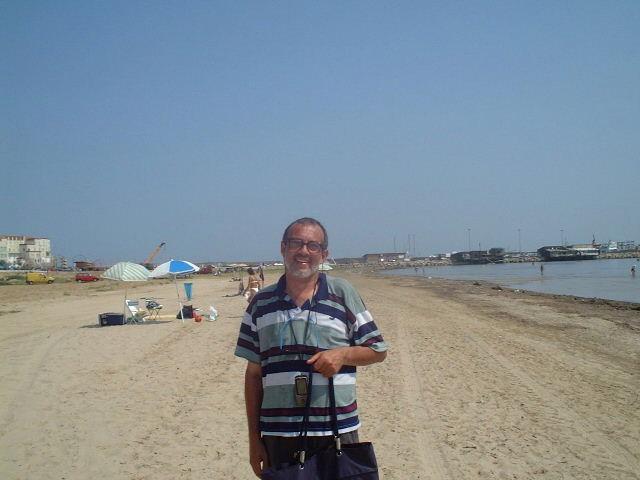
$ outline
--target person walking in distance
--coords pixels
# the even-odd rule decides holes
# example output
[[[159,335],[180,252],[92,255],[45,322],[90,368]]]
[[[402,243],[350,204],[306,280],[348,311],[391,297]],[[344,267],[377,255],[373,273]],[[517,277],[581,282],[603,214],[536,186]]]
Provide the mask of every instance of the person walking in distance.
[[[286,270],[277,283],[259,291],[248,306],[242,320],[235,353],[248,361],[245,373],[245,399],[249,438],[249,461],[255,475],[259,477],[265,468],[295,461],[309,378],[312,374],[313,392],[311,400],[313,419],[309,424],[310,449],[323,448],[333,443],[327,379],[333,376],[336,393],[336,404],[339,414],[338,429],[342,444],[357,443],[360,424],[356,400],[356,367],[381,362],[386,358],[387,346],[371,315],[353,286],[343,279],[330,277],[318,270],[328,255],[328,235],[323,225],[313,218],[305,217],[294,221],[284,231],[280,246]]]

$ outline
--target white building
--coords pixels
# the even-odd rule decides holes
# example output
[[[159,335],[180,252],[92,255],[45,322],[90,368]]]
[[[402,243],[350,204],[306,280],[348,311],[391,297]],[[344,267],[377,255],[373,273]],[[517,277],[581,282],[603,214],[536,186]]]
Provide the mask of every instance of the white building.
[[[632,251],[636,249],[635,241],[618,241],[617,244],[618,251]]]
[[[628,251],[632,251],[636,249],[635,241],[610,241],[607,243],[603,243],[600,248],[601,252],[606,253],[624,252]]]
[[[50,240],[46,238],[40,238],[18,235],[0,235],[0,261],[9,266],[33,268],[47,268],[51,266],[52,260]]]

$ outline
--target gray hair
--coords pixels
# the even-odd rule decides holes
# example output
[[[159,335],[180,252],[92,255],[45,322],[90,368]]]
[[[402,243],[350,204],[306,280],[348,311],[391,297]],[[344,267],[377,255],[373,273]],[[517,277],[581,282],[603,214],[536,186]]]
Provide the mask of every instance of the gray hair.
[[[327,232],[324,226],[317,220],[313,218],[309,217],[303,217],[294,221],[285,228],[281,242],[286,243],[290,229],[295,225],[299,224],[302,225],[313,225],[318,227],[322,230],[324,239],[321,245],[325,251],[328,247],[329,241]]]

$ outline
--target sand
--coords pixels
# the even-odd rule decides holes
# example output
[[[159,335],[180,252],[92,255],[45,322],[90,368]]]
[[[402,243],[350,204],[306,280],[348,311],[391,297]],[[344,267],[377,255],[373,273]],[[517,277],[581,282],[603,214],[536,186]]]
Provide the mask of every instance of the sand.
[[[363,423],[361,438],[374,441],[383,479],[640,479],[640,311],[622,306],[493,289],[490,285],[429,279],[387,278],[340,273],[355,283],[391,347],[386,362],[359,370],[358,396]],[[244,361],[232,356],[245,299],[225,296],[238,288],[228,277],[195,277],[195,305],[206,309],[213,303],[221,315],[215,322],[176,321],[176,291],[170,282],[147,282],[130,289],[130,298],[156,296],[165,306],[165,315],[156,322],[114,327],[97,327],[97,313],[118,310],[124,291],[114,283],[1,286],[0,296],[0,479],[255,479],[248,464],[243,395]]]

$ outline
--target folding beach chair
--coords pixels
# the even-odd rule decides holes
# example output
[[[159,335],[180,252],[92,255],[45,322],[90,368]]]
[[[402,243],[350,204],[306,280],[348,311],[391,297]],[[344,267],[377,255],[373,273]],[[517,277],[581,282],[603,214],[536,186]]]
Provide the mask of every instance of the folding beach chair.
[[[148,319],[151,320],[157,319],[160,311],[163,307],[163,305],[159,304],[155,299],[151,298],[144,298],[146,307],[148,314]]]
[[[130,300],[128,299],[124,301],[129,314],[127,317],[127,323],[131,324],[144,322],[144,317],[148,316],[148,312],[139,308],[139,300]]]

